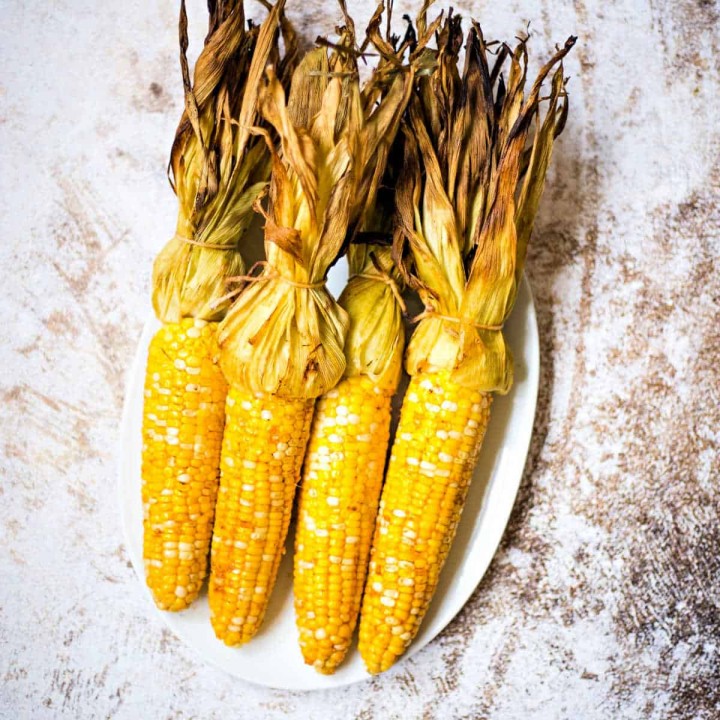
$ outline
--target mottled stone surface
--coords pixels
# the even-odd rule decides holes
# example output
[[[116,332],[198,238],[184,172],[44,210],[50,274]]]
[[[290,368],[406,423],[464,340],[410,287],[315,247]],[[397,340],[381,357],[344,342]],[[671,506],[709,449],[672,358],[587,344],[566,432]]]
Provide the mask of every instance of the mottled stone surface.
[[[0,716],[30,718],[374,718],[585,718],[720,718],[720,538],[718,508],[720,397],[720,124],[720,8],[713,0],[456,3],[480,16],[488,36],[510,37],[532,20],[536,58],[573,32],[580,40],[570,59],[571,117],[561,140],[530,255],[529,271],[538,307],[542,348],[542,384],[532,447],[518,501],[499,553],[465,610],[431,645],[387,675],[356,687],[308,694],[273,691],[243,683],[197,661],[150,609],[124,549],[118,513],[115,451],[126,370],[148,308],[150,260],[173,230],[175,206],[164,173],[172,133],[181,109],[174,2],[98,3],[82,0],[31,3],[9,0],[2,4],[0,100],[0,271],[2,279],[0,342]],[[291,14],[308,38],[330,30],[336,16],[331,0],[289,1]],[[371,5],[350,2],[364,24]],[[198,39],[201,3],[190,6]]]

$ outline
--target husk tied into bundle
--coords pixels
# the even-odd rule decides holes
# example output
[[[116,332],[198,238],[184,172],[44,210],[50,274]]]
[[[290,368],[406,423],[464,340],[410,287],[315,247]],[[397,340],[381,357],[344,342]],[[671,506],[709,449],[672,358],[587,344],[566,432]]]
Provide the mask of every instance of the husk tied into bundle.
[[[262,271],[241,294],[220,328],[221,364],[229,380],[257,392],[266,392],[294,398],[315,398],[335,386],[347,365],[343,351],[348,327],[348,315],[324,287],[327,270],[342,252],[363,214],[366,199],[374,195],[389,147],[412,86],[412,74],[408,68],[384,69],[362,91],[359,83],[354,25],[341,1],[345,25],[338,29],[340,41],[310,51],[295,70],[288,100],[272,68],[267,71],[267,81],[260,93],[261,114],[281,139],[279,151],[272,150],[272,174],[265,228],[266,261]],[[379,44],[374,18],[368,33],[368,43]]]
[[[439,34],[437,49],[424,51],[434,71],[419,78],[404,123],[404,166],[398,186],[397,205],[400,230],[393,252],[409,283],[416,289],[426,307],[405,354],[408,373],[449,371],[453,381],[474,389],[504,393],[512,386],[513,358],[503,336],[502,327],[516,300],[528,243],[542,191],[554,141],[564,127],[568,109],[562,60],[576,42],[571,36],[543,67],[525,96],[528,63],[527,38],[519,40],[515,48],[486,44],[479,25],[473,22],[467,36],[464,72],[458,71],[458,57],[463,41],[460,17],[451,13]],[[409,248],[416,269],[410,275],[404,251]],[[541,86],[552,71],[548,98],[541,95]]]
[[[242,0],[214,0],[209,3],[209,31],[194,69],[194,78],[191,83],[187,58],[188,28],[185,2],[181,2],[179,30],[185,106],[172,147],[169,171],[179,205],[176,233],[156,258],[153,271],[153,307],[162,322],[176,322],[187,316],[211,321],[222,319],[229,305],[228,278],[242,274],[244,267],[238,245],[253,217],[253,203],[266,187],[270,172],[270,156],[262,139],[251,135],[250,128],[258,122],[258,88],[266,63],[275,63],[281,79],[288,78],[296,62],[297,46],[295,34],[283,11],[285,0],[269,6],[268,14],[262,25],[247,24]],[[278,44],[279,29],[285,50],[281,59]]]
[[[397,386],[401,375],[404,346],[403,304],[401,293],[404,283],[392,260],[390,248],[377,244],[372,240],[392,236],[395,186],[402,157],[402,146],[397,134],[418,73],[426,63],[422,55],[423,48],[441,22],[441,16],[428,28],[424,27],[419,41],[407,17],[408,29],[403,39],[390,35],[391,4],[388,9],[386,37],[382,37],[380,30],[383,8],[381,4],[372,18],[368,30],[368,35],[381,50],[380,62],[363,91],[364,101],[368,104],[383,102],[384,96],[396,95],[384,100],[392,110],[386,114],[387,120],[375,152],[375,162],[367,165],[356,210],[357,218],[347,253],[350,278],[338,302],[349,314],[350,326],[345,346],[346,377],[366,375],[378,386],[392,392]],[[408,64],[403,67],[403,56],[408,53]],[[359,242],[367,238],[369,242]]]

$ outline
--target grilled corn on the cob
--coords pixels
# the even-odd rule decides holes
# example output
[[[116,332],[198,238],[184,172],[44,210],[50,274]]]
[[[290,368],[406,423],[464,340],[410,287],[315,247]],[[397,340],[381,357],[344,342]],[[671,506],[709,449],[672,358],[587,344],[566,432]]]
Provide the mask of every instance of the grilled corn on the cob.
[[[333,673],[347,653],[358,616],[389,440],[392,399],[400,376],[404,339],[401,308],[393,291],[388,249],[373,251],[362,245],[351,249],[350,268],[356,272],[339,300],[352,320],[346,349],[347,367],[345,375],[337,386],[318,400],[303,476],[294,555],[294,598],[301,650],[306,661],[322,673]],[[371,255],[382,258],[375,268]]]
[[[370,672],[386,671],[408,647],[423,621],[455,533],[489,417],[492,392],[506,393],[512,384],[512,358],[501,329],[513,305],[553,143],[564,125],[567,109],[562,60],[575,42],[572,37],[541,70],[527,97],[523,95],[527,58],[525,39],[510,53],[503,49],[492,72],[487,65],[487,49],[478,25],[474,23],[467,40],[465,73],[461,79],[455,64],[462,39],[459,17],[451,14],[439,36],[436,71],[423,79],[410,102],[405,134],[405,162],[396,200],[403,232],[395,253],[399,258],[406,240],[417,270],[407,280],[417,289],[426,307],[406,353],[406,367],[412,378],[403,406],[381,499],[361,617],[359,649]],[[545,118],[540,118],[541,84],[556,65]],[[509,58],[508,86],[498,80],[500,66]],[[534,118],[536,132],[528,134]]]
[[[151,340],[146,373],[143,426],[142,495],[144,510],[144,557],[148,585],[159,608],[182,611],[197,597],[206,572],[217,486],[227,384],[219,368],[215,326],[228,309],[226,280],[244,271],[238,245],[250,222],[253,203],[266,185],[271,159],[262,139],[251,137],[245,128],[255,122],[257,94],[253,85],[269,59],[277,58],[276,27],[282,21],[288,50],[294,52],[293,30],[282,17],[282,1],[274,7],[263,25],[246,30],[242,2],[235,0],[211,5],[209,36],[196,66],[192,85],[185,54],[187,49],[187,20],[183,3],[180,20],[181,56],[187,104],[172,147],[171,170],[179,205],[177,233],[156,258],[153,275],[153,306],[163,326]]]
[[[347,73],[347,56],[319,49],[309,52],[294,73],[288,102],[271,68],[261,92],[263,115],[281,137],[281,155],[273,154],[273,170],[265,232],[267,261],[260,276],[244,291],[220,327],[221,363],[231,386],[221,458],[221,478],[212,548],[209,596],[211,619],[216,635],[228,645],[242,644],[252,638],[262,623],[278,569],[307,441],[315,398],[335,385],[344,371],[343,346],[347,329],[347,316],[325,289],[325,272],[341,250],[348,223],[347,196],[352,190],[355,157],[349,144],[347,125],[339,126],[357,92],[357,79]]]

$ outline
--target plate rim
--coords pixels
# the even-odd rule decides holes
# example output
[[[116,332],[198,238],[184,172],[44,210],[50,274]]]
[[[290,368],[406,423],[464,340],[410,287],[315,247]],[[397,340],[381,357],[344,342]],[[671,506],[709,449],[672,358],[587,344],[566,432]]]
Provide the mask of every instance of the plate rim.
[[[133,443],[132,434],[136,429],[132,422],[132,396],[130,391],[138,375],[144,371],[147,349],[143,340],[155,319],[151,314],[145,320],[136,346],[132,362],[126,369],[120,431],[117,443],[117,497],[119,501],[124,544],[144,595],[154,612],[182,643],[192,650],[198,658],[231,677],[272,689],[309,692],[345,687],[386,675],[401,668],[403,663],[435,640],[460,613],[485,576],[506,532],[510,516],[515,505],[529,455],[536,415],[540,373],[540,348],[536,306],[529,280],[524,273],[522,280],[522,290],[527,293],[525,329],[526,356],[529,350],[532,357],[526,357],[526,367],[529,405],[524,411],[529,419],[527,431],[518,450],[522,450],[523,463],[512,489],[512,499],[503,510],[501,522],[494,524],[501,528],[483,569],[477,575],[477,580],[460,595],[453,598],[451,614],[443,618],[439,627],[424,638],[422,626],[418,634],[422,637],[419,643],[417,637],[404,654],[391,669],[379,675],[370,675],[366,670],[362,676],[345,678],[338,682],[338,676],[315,673],[316,684],[310,687],[305,684],[271,683],[223,666],[219,660],[204,651],[179,632],[174,622],[183,614],[163,612],[156,607],[146,583],[142,558],[134,550],[133,529],[127,506],[128,502],[138,502],[130,497],[130,490],[125,480],[127,459],[125,449]],[[481,507],[485,505],[487,486],[483,492],[483,501]],[[358,652],[354,641],[351,652]],[[515,384],[509,394],[514,393]]]

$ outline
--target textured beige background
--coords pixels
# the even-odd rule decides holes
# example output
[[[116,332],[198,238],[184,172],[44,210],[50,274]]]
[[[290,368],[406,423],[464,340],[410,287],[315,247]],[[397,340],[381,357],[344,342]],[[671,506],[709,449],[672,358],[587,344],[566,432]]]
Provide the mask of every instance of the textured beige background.
[[[720,716],[720,538],[718,519],[720,365],[720,163],[720,8],[711,0],[600,0],[457,3],[479,15],[488,36],[510,37],[532,20],[536,58],[572,32],[581,38],[569,61],[572,116],[560,143],[530,255],[529,271],[538,306],[542,347],[542,383],[532,448],[512,520],[492,567],[462,613],[434,643],[391,673],[360,686],[314,694],[275,692],[245,684],[202,664],[168,632],[149,606],[124,551],[118,515],[115,450],[125,374],[147,311],[151,259],[173,230],[175,204],[163,173],[181,101],[175,30],[176,2],[5,1],[0,4],[0,283],[0,716],[28,718],[454,718],[716,718]],[[330,29],[337,15],[331,0],[289,1],[291,15],[308,38]],[[351,2],[363,24],[371,6]],[[198,29],[202,5],[193,2],[190,16]]]

